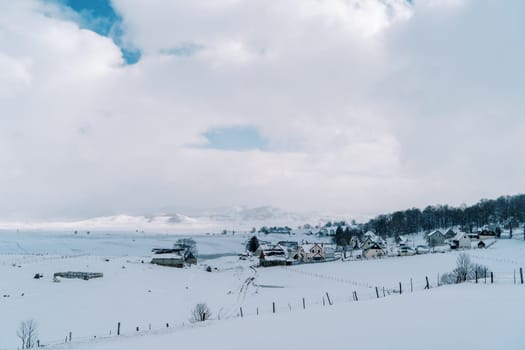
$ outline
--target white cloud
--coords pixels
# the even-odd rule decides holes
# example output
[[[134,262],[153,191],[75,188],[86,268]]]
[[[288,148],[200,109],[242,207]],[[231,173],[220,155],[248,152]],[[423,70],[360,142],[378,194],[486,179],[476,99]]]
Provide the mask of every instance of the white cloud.
[[[50,5],[27,0],[14,3],[0,0],[0,25],[0,156],[2,192],[0,209],[4,216],[26,217],[104,215],[118,213],[143,214],[174,211],[182,207],[207,207],[244,204],[281,206],[292,210],[338,211],[355,215],[430,203],[472,201],[480,197],[520,191],[522,165],[517,161],[525,127],[521,115],[522,48],[518,17],[509,20],[494,33],[484,31],[487,14],[501,22],[513,13],[512,8],[496,8],[485,2],[479,5],[447,1],[418,1],[414,9],[402,0],[382,1],[339,0],[227,1],[112,1],[124,19],[125,39],[145,51],[139,64],[124,67],[119,48],[109,39],[81,29],[71,21],[72,14]],[[213,127],[251,124],[269,140],[269,151],[231,152],[195,148],[189,145],[204,144],[203,133]],[[187,43],[200,46],[192,55],[177,56],[164,53]],[[513,169],[502,182],[500,169]],[[503,36],[508,41],[503,47],[497,40]],[[442,11],[443,5],[454,11]]]

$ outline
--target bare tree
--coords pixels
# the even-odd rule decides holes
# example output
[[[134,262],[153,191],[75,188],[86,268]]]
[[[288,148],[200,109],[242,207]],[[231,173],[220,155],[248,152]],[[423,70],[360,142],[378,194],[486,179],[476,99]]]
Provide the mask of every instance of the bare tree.
[[[469,255],[465,253],[460,253],[456,261],[456,267],[452,272],[443,274],[440,281],[444,284],[449,284],[460,283],[472,280],[476,277],[486,276],[489,271],[489,269],[485,266],[477,264],[471,262]]]
[[[192,317],[191,315],[190,321],[195,322],[203,322],[211,318],[212,313],[206,303],[200,303],[195,306],[195,307],[192,312]]]
[[[28,320],[20,323],[20,325],[17,331],[17,336],[21,339],[22,343],[22,349],[27,349],[35,347],[37,340],[38,333],[37,332],[37,323],[33,320]]]
[[[469,256],[465,253],[460,253],[456,261],[456,267],[453,272],[455,274],[457,281],[457,283],[465,282],[468,278],[471,270],[472,270],[472,264]]]

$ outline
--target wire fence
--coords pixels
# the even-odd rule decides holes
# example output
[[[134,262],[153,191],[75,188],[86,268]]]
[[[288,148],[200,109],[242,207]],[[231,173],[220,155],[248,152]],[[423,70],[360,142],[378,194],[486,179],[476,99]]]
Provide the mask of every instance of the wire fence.
[[[338,292],[333,294],[329,291],[320,294],[315,298],[298,297],[291,301],[276,301],[255,307],[248,307],[242,303],[236,307],[230,308],[228,312],[220,312],[210,321],[217,322],[228,319],[254,317],[265,315],[298,312],[344,304],[380,299],[438,288],[444,285],[440,281],[440,274],[434,277],[424,276],[416,279],[412,278],[406,281],[400,281],[394,284],[374,285],[368,282],[356,281],[331,275],[312,272],[297,268],[281,267],[295,273],[319,279],[335,281],[352,287],[345,293]],[[169,321],[162,323],[141,322],[140,324],[127,324],[116,321],[113,328],[105,334],[87,336],[77,336],[71,332],[65,332],[62,339],[39,341],[41,347],[53,348],[57,349],[68,347],[70,343],[86,343],[120,337],[129,337],[172,333],[185,329],[206,326],[207,322],[179,322]],[[519,287],[524,287],[524,275],[523,268],[519,268],[512,271],[488,271],[479,274],[465,282],[473,285],[477,284],[492,285],[515,285]],[[254,287],[259,287],[254,283]]]

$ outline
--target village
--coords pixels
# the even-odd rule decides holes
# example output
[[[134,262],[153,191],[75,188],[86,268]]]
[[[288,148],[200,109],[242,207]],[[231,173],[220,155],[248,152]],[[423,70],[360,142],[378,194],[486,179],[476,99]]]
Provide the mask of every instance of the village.
[[[335,243],[335,237],[337,233],[342,231],[346,228],[341,226],[332,229],[322,228],[314,235],[311,230],[305,231],[304,229],[295,231],[288,227],[282,227],[264,228],[246,242],[246,252],[238,255],[241,260],[256,258],[260,267],[284,266],[313,263],[329,262],[339,260],[346,261],[384,258],[398,256],[408,256],[432,253],[441,253],[466,249],[482,249],[492,246],[501,235],[487,225],[481,228],[475,233],[463,232],[457,228],[451,228],[410,235],[400,235],[393,238],[383,238],[372,231],[368,231],[360,236],[352,235],[347,244],[342,245]],[[182,268],[182,267],[197,264],[197,256],[194,242],[189,238],[176,243],[170,248],[153,248],[151,263],[157,265]],[[299,236],[300,240],[293,240],[294,236]],[[281,238],[286,235],[286,239]]]

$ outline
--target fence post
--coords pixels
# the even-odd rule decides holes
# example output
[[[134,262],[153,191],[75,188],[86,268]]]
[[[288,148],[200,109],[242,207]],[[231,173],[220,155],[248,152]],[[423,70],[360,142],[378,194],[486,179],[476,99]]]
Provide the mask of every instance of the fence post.
[[[386,297],[385,289],[384,285],[382,289],[383,289],[383,296]]]
[[[120,336],[120,332],[121,324],[122,323],[118,322],[117,327],[117,336]]]
[[[72,340],[72,333],[70,330],[69,335],[69,342],[73,341]]]
[[[494,280],[493,276],[494,277],[492,270],[491,272],[491,284],[493,284]]]
[[[256,310],[256,314],[258,317],[259,313],[259,309],[257,306]]]
[[[273,302],[272,305],[273,309],[273,313],[275,313],[276,309],[275,306],[275,302]]]
[[[328,293],[329,292],[325,292],[326,294],[329,305],[333,305]]]
[[[475,282],[477,285],[478,281],[478,272],[476,269],[475,274]]]
[[[355,297],[355,301],[358,301],[358,298],[357,291],[354,291]]]
[[[523,269],[524,268],[520,267],[520,278],[521,284],[524,284]]]
[[[426,284],[425,289],[429,289],[429,280],[427,275],[426,277]]]
[[[137,325],[136,330],[138,333],[139,331],[139,327]]]
[[[516,283],[516,271],[514,268],[513,275],[513,279],[515,285]]]
[[[410,280],[411,292],[413,292],[413,281],[411,277]]]
[[[399,290],[400,296],[402,293],[402,285],[400,281],[399,283]]]
[[[323,306],[325,306],[325,299],[323,295],[322,300]]]
[[[303,296],[302,301],[303,309],[306,309],[305,299]]]
[[[375,287],[376,293],[376,295],[379,300],[379,291],[377,286]]]
[[[240,309],[240,317],[243,318],[243,310],[241,306]]]

